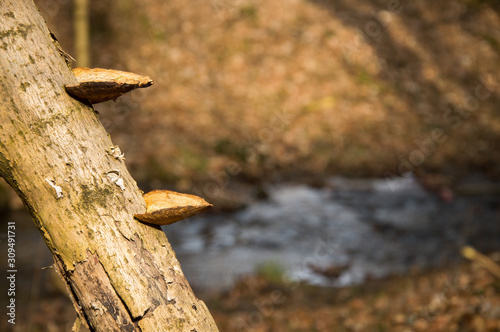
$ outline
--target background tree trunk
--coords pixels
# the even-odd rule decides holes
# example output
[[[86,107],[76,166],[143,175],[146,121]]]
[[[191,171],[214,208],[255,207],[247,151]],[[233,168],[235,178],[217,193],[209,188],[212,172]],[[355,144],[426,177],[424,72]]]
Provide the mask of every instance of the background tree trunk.
[[[75,50],[76,62],[78,66],[83,67],[90,67],[90,51],[89,46],[90,42],[89,33],[89,5],[88,0],[75,0],[73,5],[74,7],[74,27],[75,31],[74,35],[75,39]]]
[[[145,212],[145,203],[135,182],[128,172],[122,160],[113,157],[109,152],[112,143],[92,108],[68,96],[64,89],[63,84],[77,84],[74,75],[58,52],[43,19],[31,0],[0,0],[0,173],[16,191],[30,212],[53,255],[58,269],[67,284],[79,315],[94,331],[218,331],[204,303],[195,297],[165,236],[159,227],[147,226],[135,220],[132,214]],[[111,174],[118,174],[123,181],[125,190],[120,188]]]

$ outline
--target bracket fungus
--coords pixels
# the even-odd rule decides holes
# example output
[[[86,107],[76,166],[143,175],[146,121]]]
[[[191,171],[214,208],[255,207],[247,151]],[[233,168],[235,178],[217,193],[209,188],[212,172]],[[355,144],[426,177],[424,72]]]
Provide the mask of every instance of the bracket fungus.
[[[195,195],[185,194],[167,190],[154,190],[143,195],[143,197],[146,202],[146,213],[140,214],[135,214],[134,217],[143,222],[158,225],[168,225],[187,218],[202,212],[213,205],[201,198]]]
[[[115,100],[122,95],[135,89],[147,87],[153,85],[153,80],[147,76],[143,76],[133,73],[115,70],[98,68],[89,68],[78,67],[73,69],[78,85],[65,85],[66,91],[74,98],[88,100],[92,104],[100,103],[111,99]]]

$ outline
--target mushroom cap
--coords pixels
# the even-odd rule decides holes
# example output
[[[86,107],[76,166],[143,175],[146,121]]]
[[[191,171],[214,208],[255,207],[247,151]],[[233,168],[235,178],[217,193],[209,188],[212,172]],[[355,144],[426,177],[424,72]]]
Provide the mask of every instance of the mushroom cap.
[[[135,214],[134,217],[141,221],[152,224],[159,225],[168,225],[187,218],[202,212],[213,205],[198,196],[166,190],[154,190],[142,196],[146,202],[146,213],[139,214]]]
[[[111,100],[115,100],[122,95],[135,89],[151,86],[153,82],[151,78],[128,72],[108,69],[96,68],[91,68],[78,67],[73,69],[76,78],[79,84],[75,85],[65,85],[67,92],[72,96],[81,99],[89,100],[93,104]]]

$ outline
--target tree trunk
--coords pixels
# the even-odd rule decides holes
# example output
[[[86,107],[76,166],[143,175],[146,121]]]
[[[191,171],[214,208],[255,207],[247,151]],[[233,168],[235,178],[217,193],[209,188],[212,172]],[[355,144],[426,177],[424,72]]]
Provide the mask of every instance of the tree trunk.
[[[113,144],[92,108],[70,97],[63,88],[64,84],[76,84],[76,79],[59,53],[42,18],[31,0],[0,0],[0,173],[21,197],[54,257],[57,268],[67,285],[79,316],[94,331],[217,331],[214,321],[204,303],[195,297],[181,270],[175,254],[161,229],[143,224],[133,218],[133,214],[145,212],[145,203],[135,181],[128,172],[122,158],[115,158],[109,151]],[[123,181],[124,190],[116,182],[117,174]]]
[[[90,67],[90,53],[89,46],[90,42],[89,37],[89,4],[88,0],[74,0],[74,22],[75,54],[78,67]]]

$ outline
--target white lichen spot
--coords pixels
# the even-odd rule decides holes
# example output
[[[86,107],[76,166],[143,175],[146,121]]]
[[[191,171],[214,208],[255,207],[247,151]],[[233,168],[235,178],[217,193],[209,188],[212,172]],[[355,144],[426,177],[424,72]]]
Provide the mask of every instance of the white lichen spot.
[[[106,174],[109,180],[119,187],[122,191],[125,191],[126,188],[125,188],[123,179],[121,178],[119,170],[112,170],[106,173]]]
[[[124,182],[122,178],[118,178],[115,182],[115,183],[123,192],[125,189]]]
[[[100,312],[98,314],[102,316],[106,310],[106,308],[99,302],[91,302],[90,304],[92,309]]]
[[[110,147],[109,151],[107,151],[109,155],[118,160],[121,161],[125,160],[124,153],[122,153],[118,145],[115,145]]]
[[[61,187],[57,185],[56,185],[55,181],[47,178],[45,180],[47,181],[52,188],[54,188],[54,189],[56,193],[56,198],[58,199],[63,197],[63,192]]]

